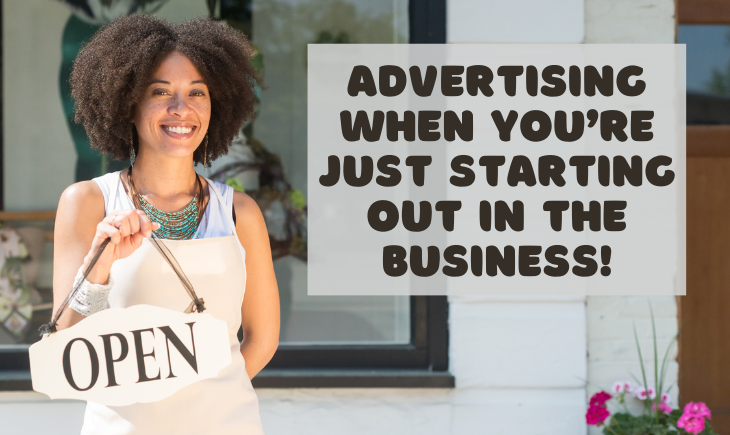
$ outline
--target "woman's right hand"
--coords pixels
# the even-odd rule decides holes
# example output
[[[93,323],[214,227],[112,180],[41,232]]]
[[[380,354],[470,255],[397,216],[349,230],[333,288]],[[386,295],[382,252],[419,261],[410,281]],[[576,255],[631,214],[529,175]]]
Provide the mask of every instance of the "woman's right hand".
[[[112,240],[106,247],[92,270],[86,280],[95,284],[104,284],[108,282],[110,269],[115,260],[124,258],[130,255],[141,246],[143,238],[152,236],[152,231],[159,229],[159,223],[151,222],[144,212],[140,210],[132,209],[130,210],[116,210],[107,216],[97,225],[90,251],[84,259],[84,270],[88,267],[101,245],[108,238]]]

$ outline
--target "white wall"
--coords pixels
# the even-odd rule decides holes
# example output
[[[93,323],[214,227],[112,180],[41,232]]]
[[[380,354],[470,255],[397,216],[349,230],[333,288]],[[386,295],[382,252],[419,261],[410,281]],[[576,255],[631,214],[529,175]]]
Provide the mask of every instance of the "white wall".
[[[631,374],[641,379],[641,369],[633,336],[633,327],[635,324],[647,370],[647,378],[653,379],[652,335],[649,305],[653,307],[657,330],[659,355],[661,359],[669,342],[678,333],[677,308],[675,296],[661,297],[587,297],[588,363],[588,397],[600,389],[608,389],[615,381],[622,380],[633,381]],[[675,43],[675,0],[585,0],[585,43]],[[676,383],[678,371],[676,345],[670,356],[670,364],[665,385]],[[671,392],[676,405],[678,389],[675,385]],[[595,435],[603,432],[592,426],[588,433]]]
[[[530,0],[448,0],[447,5],[447,40],[452,43],[456,42],[525,43],[581,43],[584,35],[584,0],[552,0],[548,1]]]
[[[474,434],[479,433],[502,434],[585,434],[584,416],[586,363],[585,299],[580,297],[511,298],[451,297],[449,319],[450,345],[450,370],[456,379],[456,388],[452,390],[428,389],[328,389],[258,390],[264,427],[272,434],[305,433],[332,435],[345,433],[394,435],[411,434]]]
[[[585,43],[674,43],[675,37],[675,0],[585,0]]]

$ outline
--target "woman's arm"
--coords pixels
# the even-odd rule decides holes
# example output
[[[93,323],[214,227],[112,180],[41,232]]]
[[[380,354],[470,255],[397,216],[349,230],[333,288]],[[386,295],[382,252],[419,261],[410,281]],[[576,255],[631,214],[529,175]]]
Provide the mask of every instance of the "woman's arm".
[[[238,237],[246,252],[245,258],[247,274],[245,294],[241,309],[244,340],[240,349],[246,363],[246,368],[249,378],[253,378],[271,359],[278,348],[280,327],[280,312],[278,288],[274,272],[268,233],[264,219],[258,206],[252,198],[242,192],[234,192],[233,203],[237,219],[236,226]]]
[[[84,181],[69,186],[63,193],[60,199],[55,221],[54,236],[53,286],[54,302],[53,316],[70,293],[79,267],[87,268],[95,254],[104,240],[110,237],[111,241],[107,246],[87,278],[90,283],[104,284],[108,282],[111,267],[114,261],[129,255],[140,246],[144,237],[150,237],[152,231],[158,228],[157,224],[153,225],[141,210],[118,210],[105,217],[104,197],[99,187],[94,181]],[[67,307],[57,323],[57,329],[67,328],[81,321],[85,316]]]
[[[94,181],[84,181],[69,186],[63,193],[60,199],[56,216],[54,231],[53,286],[54,304],[54,315],[71,291],[77,271],[83,263],[96,232],[97,226],[105,217],[104,200],[101,190]],[[67,307],[57,324],[58,329],[67,328],[84,319],[83,315]]]

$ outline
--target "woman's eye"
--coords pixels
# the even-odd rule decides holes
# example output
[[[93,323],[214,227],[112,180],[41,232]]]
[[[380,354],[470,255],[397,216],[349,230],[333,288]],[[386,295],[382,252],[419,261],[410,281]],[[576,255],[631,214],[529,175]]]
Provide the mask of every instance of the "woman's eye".
[[[205,94],[204,92],[199,90],[196,90],[191,92],[191,95],[198,96],[204,96]]]
[[[163,95],[167,93],[167,91],[163,89],[156,89],[153,91],[153,95]]]

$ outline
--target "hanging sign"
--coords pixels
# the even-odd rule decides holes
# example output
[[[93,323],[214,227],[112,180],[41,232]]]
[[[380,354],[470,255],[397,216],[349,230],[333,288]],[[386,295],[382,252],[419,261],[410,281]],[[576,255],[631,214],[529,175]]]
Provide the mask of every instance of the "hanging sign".
[[[184,313],[150,305],[135,305],[127,308],[107,309],[92,315],[72,327],[47,335],[30,347],[29,352],[33,389],[55,399],[77,399],[115,406],[154,402],[170,396],[184,387],[201,380],[214,377],[231,362],[231,352],[226,322],[205,313]]]

